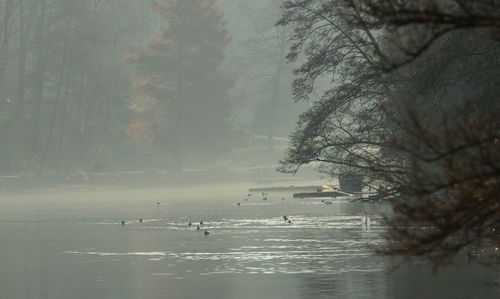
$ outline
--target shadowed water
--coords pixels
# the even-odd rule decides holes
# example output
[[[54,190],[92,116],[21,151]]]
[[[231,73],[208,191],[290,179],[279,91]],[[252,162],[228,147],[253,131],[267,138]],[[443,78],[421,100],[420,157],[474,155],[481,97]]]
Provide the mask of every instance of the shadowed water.
[[[328,206],[315,199],[292,199],[290,195],[270,194],[266,202],[257,193],[245,200],[246,186],[208,186],[184,189],[69,192],[50,192],[1,197],[0,224],[0,298],[260,298],[497,298],[500,289],[484,285],[499,276],[475,265],[463,265],[433,276],[426,264],[413,262],[401,263],[389,258],[374,256],[369,247],[380,245],[382,228],[380,217],[389,208],[383,204],[362,204],[339,200]],[[364,225],[361,218],[366,210],[370,216],[370,225]],[[291,224],[282,218],[289,215]],[[195,228],[203,220],[199,231]]]

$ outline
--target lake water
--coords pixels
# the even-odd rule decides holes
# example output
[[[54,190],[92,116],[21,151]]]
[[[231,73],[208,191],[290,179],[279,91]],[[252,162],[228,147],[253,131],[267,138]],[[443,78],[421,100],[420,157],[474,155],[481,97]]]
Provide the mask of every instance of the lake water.
[[[212,185],[187,188],[128,190],[63,191],[0,196],[0,299],[32,298],[63,299],[74,298],[200,298],[209,299],[238,298],[378,298],[500,298],[500,288],[488,284],[499,277],[498,273],[473,265],[464,264],[433,275],[428,265],[417,262],[403,262],[390,258],[373,255],[368,247],[382,243],[380,216],[389,209],[385,204],[350,203],[341,200],[327,206],[318,200],[291,198],[290,194],[269,194],[267,202],[259,195],[253,195],[245,201],[248,185]],[[366,227],[360,220],[365,210],[370,214],[370,226]],[[199,232],[195,229],[200,220],[204,222]],[[284,215],[289,216],[292,224],[282,220]],[[211,233],[206,236],[202,232],[206,229]]]

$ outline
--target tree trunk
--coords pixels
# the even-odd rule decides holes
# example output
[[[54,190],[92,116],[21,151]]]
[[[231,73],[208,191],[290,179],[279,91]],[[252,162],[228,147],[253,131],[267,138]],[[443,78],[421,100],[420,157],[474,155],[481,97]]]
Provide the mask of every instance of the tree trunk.
[[[15,120],[23,123],[21,119],[24,114],[25,88],[25,77],[26,65],[27,47],[29,36],[29,27],[27,23],[29,21],[29,17],[27,20],[25,13],[25,7],[24,0],[19,0],[19,9],[20,25],[19,32],[20,32],[19,45],[18,74],[17,79],[17,93],[15,113]]]
[[[42,175],[45,165],[48,154],[48,151],[51,141],[55,124],[59,103],[64,77],[69,46],[70,40],[69,34],[71,25],[71,18],[68,17],[65,25],[66,27],[64,38],[65,40],[63,54],[59,76],[56,89],[56,96],[55,101],[53,105],[52,115],[51,116],[48,134],[43,148],[43,152],[40,161],[38,172],[38,176]]]
[[[45,8],[46,0],[40,0],[40,14],[38,18],[35,38],[36,42],[36,63],[35,72],[33,80],[33,99],[35,106],[33,116],[31,146],[32,154],[33,158],[40,154],[40,148],[42,108],[45,69],[44,52],[44,44],[43,36],[44,30],[46,9]]]
[[[64,135],[66,127],[66,113],[67,103],[69,99],[69,94],[71,83],[72,70],[73,60],[70,54],[66,82],[66,86],[61,111],[60,128],[58,140],[58,144],[56,148],[57,163],[57,167],[58,175],[61,175],[62,171],[64,167],[64,161],[62,156],[63,154],[63,145]]]
[[[30,34],[33,27],[32,21],[33,17],[34,9],[33,1],[19,0],[19,34],[18,69],[16,87],[16,99],[12,131],[11,133],[17,137],[12,139],[16,141],[16,149],[22,153],[24,157],[30,153],[30,134],[27,134],[27,126],[25,113],[26,107],[26,80],[27,58],[29,41],[31,34]]]
[[[177,73],[177,80],[178,78],[177,86],[176,95],[174,104],[175,112],[173,124],[173,144],[172,148],[173,152],[173,170],[175,171],[182,172],[183,168],[183,106],[182,99],[183,79],[179,70]]]
[[[15,9],[13,5],[14,0],[7,0],[4,6],[3,21],[1,25],[0,35],[2,38],[0,42],[0,86],[2,86],[3,77],[7,66],[9,55],[9,44],[11,36],[11,26],[10,21],[12,16]]]

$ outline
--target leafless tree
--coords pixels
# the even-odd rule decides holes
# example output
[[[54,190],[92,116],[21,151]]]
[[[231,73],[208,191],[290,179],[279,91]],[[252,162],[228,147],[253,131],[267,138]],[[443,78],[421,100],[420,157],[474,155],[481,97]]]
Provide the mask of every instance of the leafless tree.
[[[378,251],[385,254],[426,257],[437,266],[448,264],[461,251],[473,251],[479,248],[498,248],[498,234],[500,215],[498,196],[500,181],[499,171],[499,128],[500,111],[498,101],[500,93],[497,80],[499,73],[498,27],[499,1],[406,1],[305,0],[301,1],[285,1],[283,17],[279,24],[294,27],[293,43],[289,59],[305,61],[295,73],[297,78],[293,86],[297,100],[317,99],[312,108],[301,116],[288,154],[282,163],[282,171],[294,171],[302,165],[315,161],[323,162],[330,169],[350,169],[368,176],[379,188],[380,198],[397,195],[391,202],[395,211],[385,219],[390,228],[387,234],[388,245]],[[315,98],[318,82],[325,77],[333,78],[323,95]],[[488,263],[497,261],[497,253],[491,252]]]

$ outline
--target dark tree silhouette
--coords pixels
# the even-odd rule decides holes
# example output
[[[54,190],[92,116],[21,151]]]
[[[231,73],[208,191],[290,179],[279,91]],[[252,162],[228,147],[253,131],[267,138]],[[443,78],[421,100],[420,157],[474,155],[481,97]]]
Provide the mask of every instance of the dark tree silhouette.
[[[461,250],[470,255],[481,249],[481,253],[473,254],[480,257],[479,261],[489,264],[498,262],[498,249],[500,245],[500,201],[498,195],[500,191],[500,138],[499,105],[492,107],[492,112],[476,114],[469,104],[465,109],[450,109],[432,125],[422,122],[423,117],[411,112],[405,115],[404,121],[398,120],[401,131],[392,137],[391,144],[404,159],[405,170],[387,172],[385,168],[377,173],[378,165],[372,165],[372,169],[379,175],[379,179],[397,190],[398,196],[391,201],[395,213],[388,216],[385,221],[390,227],[386,234],[387,246],[379,249],[380,253],[392,255],[415,255],[424,257],[437,266],[448,265]]]
[[[283,2],[283,19],[277,24],[293,27],[292,45],[288,58],[292,60],[304,59],[302,66],[294,72],[297,78],[293,86],[297,100],[307,100],[315,96],[316,86],[328,79],[333,83],[300,119],[288,153],[282,163],[282,171],[294,171],[302,165],[312,162],[322,162],[326,170],[332,173],[349,171],[363,174],[379,192],[378,198],[390,197],[394,212],[385,219],[389,227],[386,237],[389,242],[379,252],[392,255],[419,256],[429,259],[437,266],[446,265],[461,251],[469,253],[484,249],[481,260],[487,263],[497,262],[499,242],[500,205],[497,194],[500,190],[499,123],[500,117],[498,71],[500,52],[498,40],[499,1],[411,1],[300,0]]]

